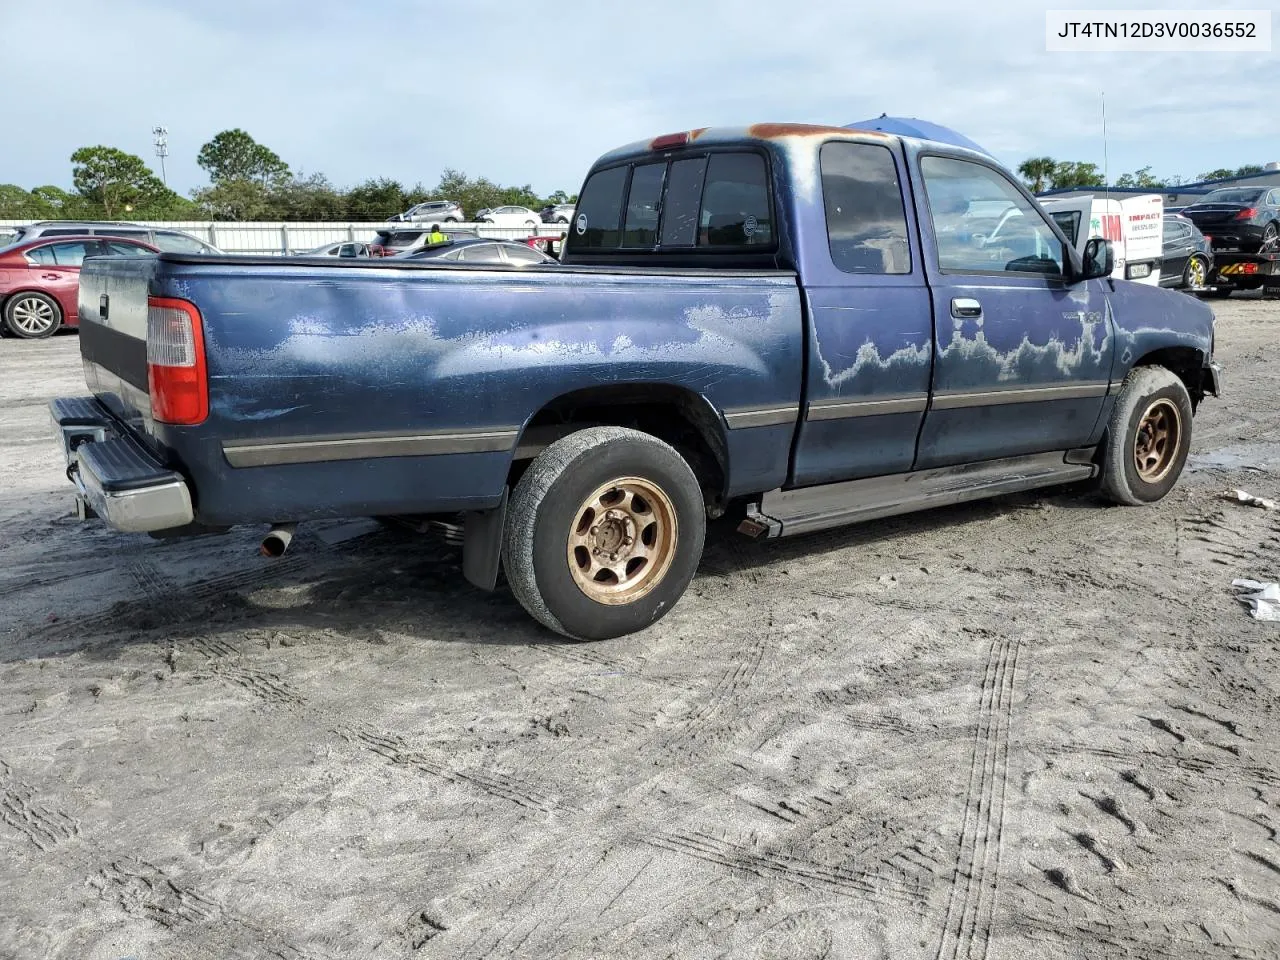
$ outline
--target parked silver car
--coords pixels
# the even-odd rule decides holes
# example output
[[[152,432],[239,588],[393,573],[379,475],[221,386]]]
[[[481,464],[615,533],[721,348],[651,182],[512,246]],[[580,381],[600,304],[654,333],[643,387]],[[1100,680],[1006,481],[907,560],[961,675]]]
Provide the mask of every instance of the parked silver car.
[[[365,242],[341,241],[322,245],[304,252],[298,255],[305,256],[333,256],[343,258],[371,257],[370,244]]]
[[[403,213],[392,216],[387,220],[399,222],[427,222],[450,223],[463,222],[465,218],[463,209],[457,202],[444,200],[426,202],[415,205]]]
[[[8,243],[17,243],[41,238],[61,236],[107,236],[137,240],[151,244],[165,252],[222,254],[221,250],[198,238],[182,231],[166,228],[153,228],[135,223],[99,221],[45,221],[13,229],[17,235]]]
[[[572,218],[575,207],[575,203],[563,203],[544,208],[541,212],[541,218],[544,223],[553,223],[568,224]]]

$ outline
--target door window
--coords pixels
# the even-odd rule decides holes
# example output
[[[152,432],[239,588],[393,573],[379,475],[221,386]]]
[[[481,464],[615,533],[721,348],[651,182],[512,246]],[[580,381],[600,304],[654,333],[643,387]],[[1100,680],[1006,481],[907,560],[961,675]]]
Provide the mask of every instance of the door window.
[[[983,274],[1014,272],[1061,276],[1064,269],[1063,245],[1049,226],[1039,208],[1027,200],[1008,178],[993,168],[970,161],[926,155],[920,162],[937,249],[937,265],[944,273]],[[975,229],[974,204],[978,201],[1006,201],[1011,207],[987,234]]]

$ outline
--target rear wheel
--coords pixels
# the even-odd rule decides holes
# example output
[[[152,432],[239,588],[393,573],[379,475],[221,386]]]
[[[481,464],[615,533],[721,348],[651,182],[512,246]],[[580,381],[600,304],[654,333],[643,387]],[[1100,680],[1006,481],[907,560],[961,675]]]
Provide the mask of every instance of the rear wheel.
[[[699,483],[686,461],[669,445],[648,434],[624,428],[604,427],[581,430],[552,444],[530,465],[511,496],[504,533],[503,564],[513,594],[530,615],[552,630],[579,641],[609,639],[642,630],[668,613],[686,590],[701,557],[705,533],[705,508]]]
[[[1262,236],[1260,249],[1266,249],[1276,244],[1278,236],[1280,236],[1280,228],[1274,220],[1265,226]]]
[[[1193,255],[1189,260],[1183,276],[1183,286],[1189,289],[1197,290],[1205,286],[1207,279],[1207,263],[1205,259],[1199,256]]]
[[[63,324],[62,309],[53,298],[41,293],[31,291],[16,294],[9,299],[5,305],[3,313],[4,324],[13,335],[21,338],[32,339],[49,337]]]
[[[1190,446],[1193,410],[1188,392],[1181,379],[1163,366],[1137,367],[1130,372],[1116,401],[1108,428],[1101,488],[1110,499],[1126,505],[1140,505],[1160,500],[1172,489],[1183,469]]]

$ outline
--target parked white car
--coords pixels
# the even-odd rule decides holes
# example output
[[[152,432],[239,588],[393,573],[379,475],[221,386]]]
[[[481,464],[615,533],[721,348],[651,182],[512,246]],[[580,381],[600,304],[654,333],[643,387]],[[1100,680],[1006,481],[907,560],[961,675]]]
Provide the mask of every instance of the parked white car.
[[[479,221],[492,224],[500,227],[524,227],[535,228],[542,222],[539,213],[522,206],[503,206],[487,210],[479,217]]]

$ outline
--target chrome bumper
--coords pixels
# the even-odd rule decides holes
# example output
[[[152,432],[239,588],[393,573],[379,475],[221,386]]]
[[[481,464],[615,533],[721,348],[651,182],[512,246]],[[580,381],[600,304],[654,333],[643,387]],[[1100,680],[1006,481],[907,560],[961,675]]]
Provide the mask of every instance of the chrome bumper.
[[[92,398],[61,398],[50,402],[50,412],[67,464],[67,475],[77,489],[77,516],[83,519],[100,516],[112,527],[123,532],[152,532],[186,526],[194,521],[192,501],[185,479],[159,462],[151,453],[119,427],[106,411]]]
[[[1204,387],[1205,391],[1211,394],[1216,398],[1221,396],[1221,384],[1222,370],[1220,365],[1215,362],[1211,362],[1204,367]]]

